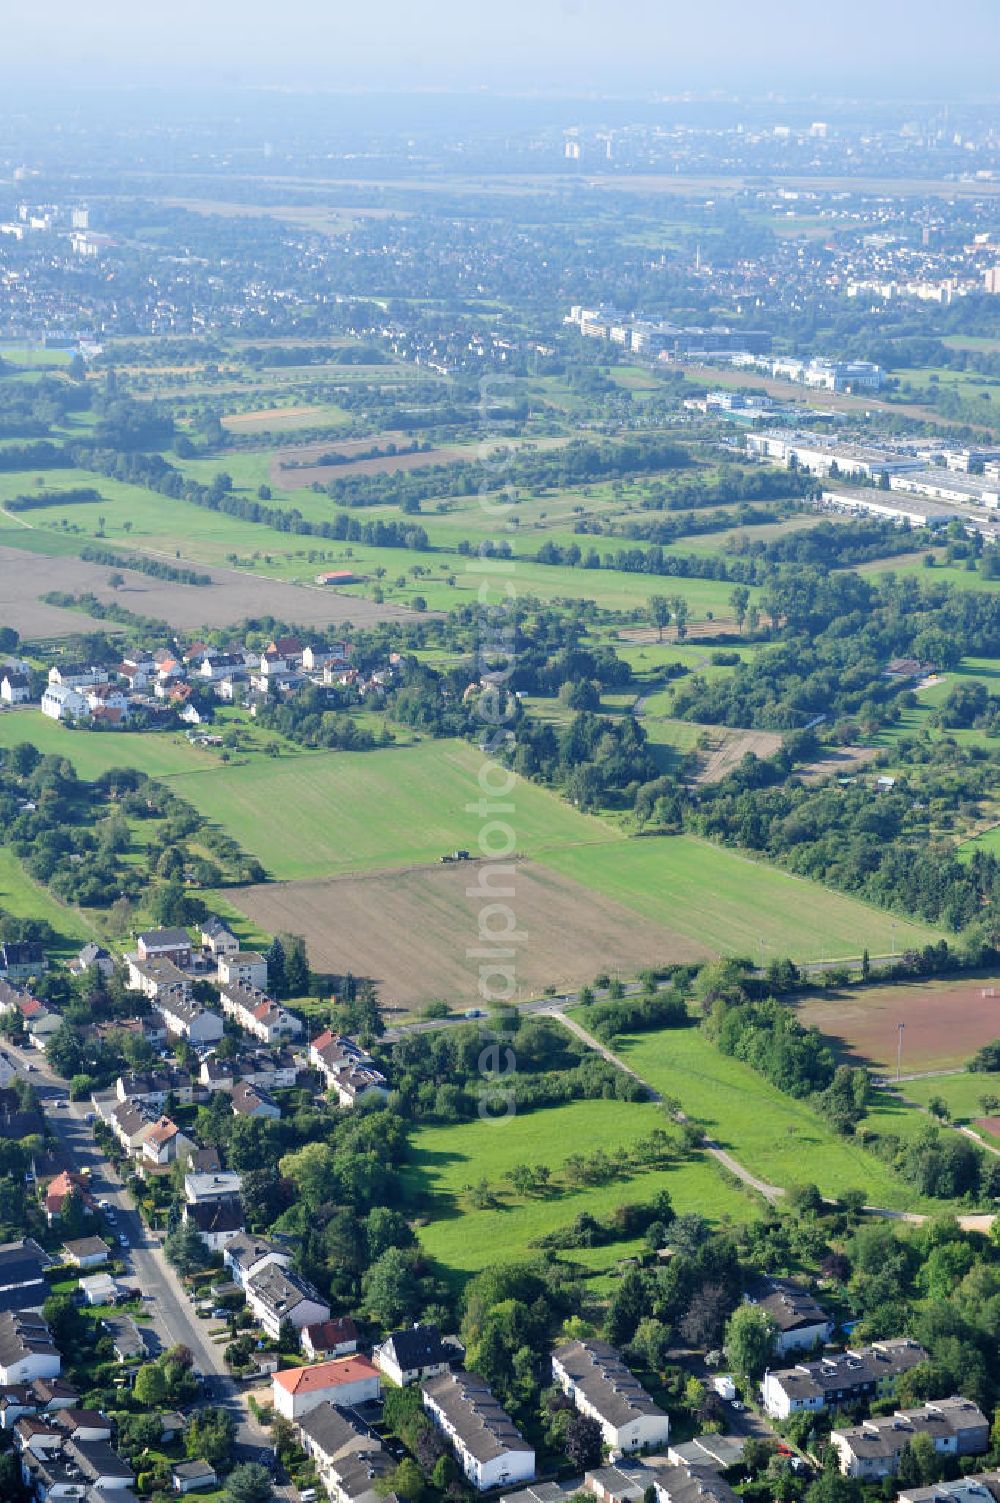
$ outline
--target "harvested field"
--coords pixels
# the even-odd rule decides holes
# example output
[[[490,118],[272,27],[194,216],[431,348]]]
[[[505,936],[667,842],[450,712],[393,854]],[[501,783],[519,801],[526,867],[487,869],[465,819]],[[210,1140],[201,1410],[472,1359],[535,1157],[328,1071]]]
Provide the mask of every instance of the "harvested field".
[[[34,555],[23,550],[0,546],[0,622],[14,627],[23,638],[66,636],[104,625],[81,611],[48,605],[39,598],[50,591],[93,594],[103,604],[115,603],[137,614],[162,619],[178,630],[227,625],[252,616],[269,614],[304,627],[334,627],[347,620],[359,626],[410,615],[405,609],[316,589],[310,589],[233,570],[197,568],[197,572],[211,574],[211,586],[177,584],[128,569],[117,570],[70,556]],[[126,582],[117,591],[107,584],[111,572],[121,572]]]
[[[380,998],[389,1007],[414,1007],[435,999],[472,1006],[481,1003],[477,990],[481,960],[470,953],[482,945],[477,924],[487,905],[477,894],[480,864],[469,862],[310,882],[273,883],[232,891],[231,900],[258,926],[269,932],[296,932],[306,937],[311,962],[318,970],[371,976],[378,983]],[[519,932],[513,962],[519,996],[540,993],[545,986],[581,983],[603,970],[629,973],[645,966],[705,958],[709,949],[531,861],[517,862],[511,881],[499,885],[513,888],[513,897],[496,897],[516,914]]]
[[[953,980],[933,980],[917,985],[886,986],[811,998],[799,1003],[796,1010],[801,1022],[821,1030],[845,1057],[895,1072],[899,1022],[904,1024],[902,1074],[961,1066],[983,1045],[1000,1035],[1000,978],[984,978],[957,982]]]
[[[253,431],[259,429],[270,431],[305,426],[310,418],[316,415],[318,409],[308,406],[297,407],[276,407],[244,413],[230,414],[222,418],[222,427],[241,432]]]
[[[995,1115],[976,1119],[972,1125],[979,1133],[987,1136],[1000,1137],[1000,1117]]]
[[[779,732],[729,730],[721,728],[713,728],[712,744],[705,754],[705,760],[695,779],[696,783],[704,785],[719,782],[735,769],[746,755],[751,753],[762,759],[773,756],[780,748],[784,739]]]
[[[716,616],[711,620],[686,622],[685,638],[679,640],[676,627],[671,625],[663,629],[662,636],[656,627],[624,628],[618,634],[623,642],[635,645],[645,645],[663,643],[676,643],[680,640],[687,641],[744,635],[743,631],[737,624],[735,618]],[[767,625],[767,618],[762,617],[762,621]]]
[[[874,759],[879,749],[875,747],[846,746],[832,751],[826,755],[801,768],[799,774],[805,782],[819,782],[829,777],[838,776],[851,776],[871,763]]]

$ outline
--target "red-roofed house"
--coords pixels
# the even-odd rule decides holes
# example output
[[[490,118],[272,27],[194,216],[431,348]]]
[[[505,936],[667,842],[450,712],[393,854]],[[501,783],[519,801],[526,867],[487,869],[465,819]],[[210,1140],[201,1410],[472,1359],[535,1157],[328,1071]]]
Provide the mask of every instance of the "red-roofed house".
[[[142,1135],[142,1154],[144,1161],[151,1165],[161,1166],[170,1164],[193,1148],[192,1140],[185,1136],[167,1116],[161,1116],[158,1120],[150,1125]]]
[[[95,1203],[86,1188],[86,1182],[81,1175],[68,1171],[63,1171],[50,1182],[45,1191],[44,1206],[49,1223],[62,1214],[65,1204],[73,1193],[79,1194],[85,1213],[91,1214]]]
[[[302,1351],[313,1361],[323,1361],[347,1355],[357,1350],[358,1332],[354,1319],[347,1317],[342,1319],[334,1319],[303,1327],[301,1334]]]
[[[291,1421],[297,1420],[325,1401],[342,1408],[350,1408],[380,1398],[380,1374],[372,1362],[364,1356],[351,1355],[315,1365],[283,1370],[274,1374],[272,1380],[275,1411]]]

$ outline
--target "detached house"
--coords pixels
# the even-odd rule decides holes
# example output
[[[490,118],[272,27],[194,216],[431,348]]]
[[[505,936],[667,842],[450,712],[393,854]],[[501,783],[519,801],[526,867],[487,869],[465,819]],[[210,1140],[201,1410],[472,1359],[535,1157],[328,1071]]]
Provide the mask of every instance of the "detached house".
[[[244,1234],[244,1216],[241,1201],[229,1199],[185,1204],[183,1211],[183,1219],[195,1227],[202,1241],[210,1251],[224,1251],[229,1244]]]
[[[0,943],[0,976],[9,983],[14,985],[45,973],[48,967],[42,945],[34,941]],[[41,1009],[42,1003],[36,1004]]]
[[[298,1421],[299,1440],[313,1462],[326,1493],[333,1503],[379,1503],[385,1492],[381,1479],[396,1466],[395,1459],[385,1450],[376,1434],[355,1415],[337,1407],[324,1400]]]
[[[106,684],[109,680],[109,672],[102,667],[94,665],[72,664],[56,664],[49,669],[48,682],[50,686],[68,687],[79,690],[101,684]]]
[[[249,1277],[244,1286],[247,1303],[256,1321],[272,1339],[277,1339],[282,1325],[286,1321],[300,1331],[304,1326],[330,1319],[330,1306],[310,1283],[289,1268],[282,1268],[271,1262]]]
[[[73,687],[50,683],[42,694],[41,709],[43,714],[56,721],[76,721],[88,718],[91,713],[85,696]]]
[[[158,930],[144,932],[137,935],[137,953],[142,960],[169,960],[179,967],[190,966],[192,949],[190,937],[183,928],[168,928]]]
[[[614,1450],[629,1452],[666,1445],[669,1438],[669,1418],[656,1404],[624,1363],[616,1350],[605,1342],[593,1338],[564,1344],[553,1352],[551,1362],[553,1379],[572,1400],[578,1410],[596,1420],[600,1426],[605,1445]]]
[[[232,955],[238,952],[240,948],[239,941],[228,925],[219,917],[211,915],[202,922],[200,934],[203,949],[216,957]]]
[[[530,1481],[535,1474],[535,1454],[480,1376],[462,1370],[440,1375],[424,1382],[421,1389],[424,1407],[434,1423],[448,1439],[466,1479],[478,1491]]]
[[[28,702],[30,695],[30,684],[27,676],[7,669],[0,676],[0,702],[8,704],[16,704]]]
[[[256,1119],[266,1118],[275,1120],[281,1117],[281,1108],[263,1087],[259,1087],[242,1080],[234,1084],[232,1091],[232,1109],[235,1115],[250,1117]]]
[[[776,1331],[774,1349],[776,1356],[784,1356],[790,1351],[807,1349],[830,1341],[834,1328],[833,1321],[808,1291],[787,1280],[771,1279],[752,1301],[773,1320]]]
[[[292,1258],[287,1249],[280,1244],[249,1233],[245,1233],[231,1240],[224,1251],[223,1260],[237,1286],[244,1289],[251,1278],[267,1266],[289,1268]]]
[[[380,1398],[381,1386],[378,1370],[364,1356],[352,1355],[324,1363],[282,1370],[273,1375],[272,1382],[275,1412],[292,1421],[297,1421],[326,1401],[341,1409],[349,1409]]]
[[[348,1316],[304,1326],[301,1332],[301,1344],[303,1353],[312,1361],[324,1361],[348,1355],[357,1350],[358,1333],[355,1321]],[[376,1364],[378,1358],[373,1354]]]
[[[222,1038],[224,1030],[222,1016],[187,997],[169,993],[153,1000],[154,1007],[162,1014],[168,1033],[186,1038],[189,1043],[196,1047],[218,1042]]]
[[[153,1123],[147,1128],[142,1137],[142,1157],[144,1166],[152,1168],[164,1168],[175,1162],[179,1158],[183,1158],[194,1145],[167,1116],[161,1116],[158,1121]]]
[[[444,1342],[436,1325],[414,1325],[393,1333],[373,1349],[373,1359],[381,1371],[395,1383],[401,1387],[436,1376],[448,1371],[460,1354],[456,1348]]]

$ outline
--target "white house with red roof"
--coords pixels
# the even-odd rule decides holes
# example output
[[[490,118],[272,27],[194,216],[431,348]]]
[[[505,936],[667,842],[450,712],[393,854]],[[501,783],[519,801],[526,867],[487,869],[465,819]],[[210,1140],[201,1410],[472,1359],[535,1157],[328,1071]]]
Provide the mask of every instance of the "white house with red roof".
[[[380,1399],[381,1381],[379,1371],[369,1359],[362,1355],[353,1354],[326,1362],[302,1367],[281,1370],[272,1376],[274,1411],[291,1421],[298,1420],[322,1403],[328,1402],[340,1408],[350,1408]]]

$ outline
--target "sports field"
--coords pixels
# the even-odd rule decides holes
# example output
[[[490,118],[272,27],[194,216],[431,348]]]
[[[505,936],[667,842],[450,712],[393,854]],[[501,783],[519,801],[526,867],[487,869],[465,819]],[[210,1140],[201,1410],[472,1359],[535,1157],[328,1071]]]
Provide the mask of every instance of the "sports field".
[[[902,1074],[962,1066],[981,1045],[1000,1036],[1000,978],[986,977],[971,980],[937,979],[919,983],[869,988],[813,998],[797,1005],[799,1020],[822,1030],[846,1057],[873,1064],[878,1069],[894,1072],[897,1064],[898,1025],[903,1024]]]
[[[681,934],[708,944],[716,952],[744,955],[756,960],[790,956],[800,961],[858,957],[866,946],[873,955],[889,952],[894,937],[899,949],[940,938],[935,932],[808,881],[691,836],[634,839],[590,848],[572,847],[546,851],[543,860],[556,870]]]
[[[742,1221],[759,1214],[759,1201],[728,1185],[712,1161],[701,1156],[598,1186],[568,1189],[559,1178],[559,1168],[571,1154],[613,1149],[642,1139],[663,1123],[662,1113],[655,1105],[592,1100],[503,1118],[419,1129],[414,1136],[412,1160],[406,1171],[408,1194],[415,1210],[430,1210],[430,1221],[418,1230],[421,1243],[431,1255],[459,1276],[469,1275],[502,1258],[538,1255],[529,1245],[533,1239],[571,1223],[582,1211],[605,1218],[619,1205],[650,1200],[661,1189],[667,1190],[677,1212],[694,1212],[717,1222],[726,1217]],[[515,1164],[546,1164],[551,1170],[558,1194],[518,1196],[503,1178]],[[602,1269],[637,1250],[638,1242],[626,1242],[565,1256]],[[479,1210],[471,1205],[465,1188],[485,1178],[499,1199],[497,1208]]]

